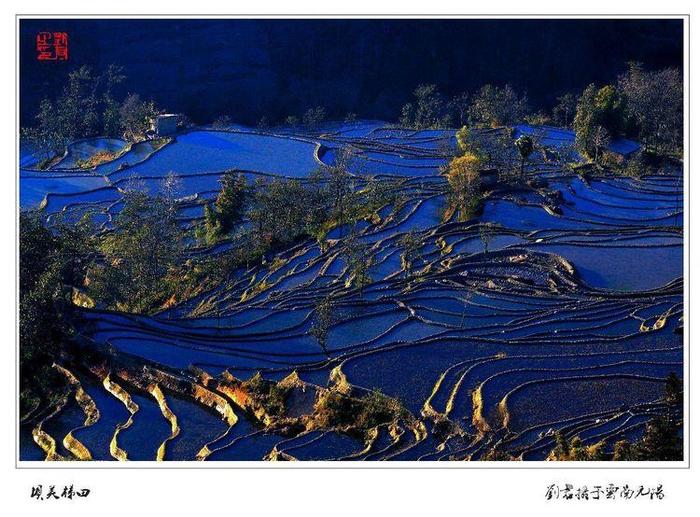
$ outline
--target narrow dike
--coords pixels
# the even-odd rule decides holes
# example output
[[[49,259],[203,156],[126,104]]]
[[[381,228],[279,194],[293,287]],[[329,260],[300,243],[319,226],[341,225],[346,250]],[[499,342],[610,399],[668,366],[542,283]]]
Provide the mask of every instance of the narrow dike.
[[[79,379],[71,372],[58,364],[52,365],[61,373],[65,376],[74,391],[75,399],[85,415],[85,420],[82,426],[78,426],[67,433],[63,440],[64,447],[72,453],[78,460],[85,461],[92,460],[92,455],[86,446],[75,437],[73,433],[77,431],[94,425],[100,419],[100,413],[93,399],[85,392]]]
[[[167,443],[177,437],[180,432],[180,428],[178,424],[176,415],[170,410],[164,395],[158,385],[159,384],[151,384],[148,388],[149,393],[152,395],[157,402],[164,417],[170,423],[171,429],[171,435],[163,441],[157,451],[156,457],[156,461],[163,461],[165,458],[166,447]]]
[[[121,431],[130,427],[133,423],[134,415],[139,411],[139,407],[132,399],[129,393],[118,384],[111,379],[108,373],[102,380],[104,388],[110,393],[122,402],[130,414],[129,418],[124,422],[117,425],[109,445],[110,453],[114,458],[120,461],[128,461],[127,453],[118,446],[118,436]]]

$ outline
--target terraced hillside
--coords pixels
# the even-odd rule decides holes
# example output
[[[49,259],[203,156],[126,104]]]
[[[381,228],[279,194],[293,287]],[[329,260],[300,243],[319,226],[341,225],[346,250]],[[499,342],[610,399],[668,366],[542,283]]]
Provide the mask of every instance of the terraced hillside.
[[[526,173],[530,181],[518,188],[489,185],[482,214],[464,223],[447,209],[447,184],[440,170],[454,145],[453,131],[397,129],[376,121],[328,125],[315,133],[289,129],[264,132],[241,127],[192,129],[156,150],[148,142],[135,145],[113,160],[88,170],[71,168],[86,145],[100,147],[104,142],[78,142],[53,169],[34,171],[28,158],[20,172],[20,201],[23,208],[40,205],[48,225],[92,215],[101,230],[109,230],[121,208],[126,187],[157,192],[167,174],[174,171],[183,181],[178,215],[184,228],[202,219],[204,204],[217,196],[221,174],[234,168],[252,179],[262,176],[294,177],[304,183],[318,166],[333,164],[344,147],[353,149],[354,188],[362,189],[370,176],[388,185],[397,199],[354,227],[333,228],[322,245],[315,238],[298,242],[257,265],[233,271],[225,282],[153,317],[83,308],[78,326],[85,344],[101,358],[74,360],[56,366],[73,387],[70,396],[57,405],[29,416],[20,431],[20,459],[169,460],[477,460],[494,448],[524,460],[543,460],[553,447],[555,430],[589,444],[639,438],[647,421],[664,411],[665,377],[683,374],[683,183],[681,169],[665,170],[642,179],[576,174],[558,158],[574,136],[565,130],[519,127],[517,133],[538,132],[549,150],[530,161]],[[361,428],[327,424],[320,402],[343,393],[364,409],[379,391],[395,416]],[[356,288],[343,249],[350,238],[367,245],[372,257],[368,286]],[[323,347],[311,331],[319,302],[331,298],[337,314]],[[410,268],[406,267],[402,241],[408,233],[419,241]],[[236,243],[225,242],[209,248],[190,246],[191,255],[221,253]],[[281,394],[277,413],[259,400]],[[612,142],[626,150],[631,142]]]

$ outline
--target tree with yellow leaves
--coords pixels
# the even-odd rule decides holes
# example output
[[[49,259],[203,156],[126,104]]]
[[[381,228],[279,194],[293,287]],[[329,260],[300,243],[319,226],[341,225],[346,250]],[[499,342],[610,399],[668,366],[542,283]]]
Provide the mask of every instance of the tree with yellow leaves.
[[[481,163],[480,159],[476,154],[467,153],[463,156],[455,158],[450,162],[447,173],[447,177],[451,192],[450,195],[450,203],[453,209],[459,211],[459,220],[463,222],[472,218],[481,199],[480,189],[481,185],[481,180],[479,168]]]

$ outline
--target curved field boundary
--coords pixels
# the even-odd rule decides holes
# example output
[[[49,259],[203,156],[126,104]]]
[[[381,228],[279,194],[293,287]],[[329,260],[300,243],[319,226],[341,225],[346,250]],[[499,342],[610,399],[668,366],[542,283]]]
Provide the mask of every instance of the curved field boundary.
[[[82,426],[79,426],[69,431],[63,439],[63,445],[68,450],[78,459],[83,461],[92,460],[92,456],[90,452],[84,444],[74,437],[74,432],[94,425],[100,419],[100,413],[93,399],[84,390],[80,381],[67,369],[57,364],[53,364],[54,368],[64,375],[73,389],[75,398],[78,404],[85,414],[85,420]]]
[[[121,431],[130,427],[133,423],[134,415],[139,411],[139,407],[132,399],[129,393],[118,384],[111,379],[109,374],[104,377],[102,382],[105,389],[123,403],[129,413],[129,418],[124,422],[117,425],[109,445],[110,453],[114,458],[120,461],[128,461],[127,452],[122,449],[118,446],[118,436]]]

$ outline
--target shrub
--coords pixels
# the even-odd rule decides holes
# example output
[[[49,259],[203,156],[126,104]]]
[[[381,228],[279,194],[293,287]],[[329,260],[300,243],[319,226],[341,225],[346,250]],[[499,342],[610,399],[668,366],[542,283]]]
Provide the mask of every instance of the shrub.
[[[414,102],[405,104],[402,109],[400,123],[402,126],[417,129],[437,128],[449,126],[451,116],[449,112],[449,106],[444,100],[437,88],[436,84],[421,84],[413,92],[414,98]]]
[[[219,129],[228,127],[231,123],[231,119],[230,116],[226,115],[221,115],[215,119],[212,125],[215,128]]]
[[[286,400],[289,393],[289,388],[281,386],[277,382],[265,380],[258,371],[254,376],[241,384],[255,404],[264,409],[266,413],[272,416],[281,417],[285,415],[286,407]]]
[[[490,127],[509,126],[522,122],[528,110],[526,95],[519,96],[509,84],[502,88],[488,84],[482,87],[473,97],[469,110],[470,121],[474,124]]]
[[[401,420],[412,420],[412,416],[408,410],[404,408],[398,400],[384,395],[378,390],[374,390],[361,398],[352,397],[331,389],[321,393],[315,407],[315,420],[319,427],[330,428],[340,428],[352,434],[363,435],[372,428]]]
[[[304,126],[311,129],[315,128],[325,121],[326,117],[326,109],[322,106],[317,106],[308,109],[302,116],[302,122]]]

